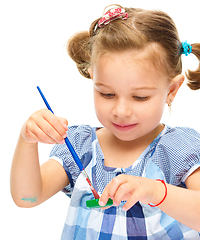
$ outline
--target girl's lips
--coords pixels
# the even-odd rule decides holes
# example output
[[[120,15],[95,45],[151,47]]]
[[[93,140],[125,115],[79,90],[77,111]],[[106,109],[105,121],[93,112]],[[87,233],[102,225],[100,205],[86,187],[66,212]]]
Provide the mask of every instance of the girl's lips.
[[[119,130],[123,131],[127,131],[132,129],[138,124],[117,124],[113,123],[114,127]]]

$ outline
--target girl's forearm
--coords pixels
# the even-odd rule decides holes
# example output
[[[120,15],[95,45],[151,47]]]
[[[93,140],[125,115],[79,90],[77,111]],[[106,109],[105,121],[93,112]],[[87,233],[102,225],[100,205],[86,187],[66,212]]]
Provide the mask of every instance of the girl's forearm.
[[[167,187],[168,191],[167,196],[165,200],[159,207],[161,210],[178,221],[191,228],[197,231],[200,231],[200,207],[199,209],[200,203],[200,191],[191,190],[189,189],[185,189],[171,185],[168,184]]]
[[[18,206],[23,207],[32,207],[37,204],[38,198],[42,191],[42,182],[41,178],[39,161],[38,150],[38,143],[28,143],[24,140],[22,136],[20,135],[16,148],[13,159],[11,170],[11,179],[10,183],[11,189],[11,193],[14,201]]]

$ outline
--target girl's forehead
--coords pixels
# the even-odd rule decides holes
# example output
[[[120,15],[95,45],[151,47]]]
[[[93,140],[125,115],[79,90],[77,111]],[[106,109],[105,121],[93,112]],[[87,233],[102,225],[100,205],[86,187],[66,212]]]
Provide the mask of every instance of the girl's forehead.
[[[131,87],[140,88],[145,88],[147,85],[150,89],[156,87],[159,85],[165,85],[169,83],[167,76],[160,73],[151,62],[148,58],[142,58],[141,56],[137,56],[138,53],[134,51],[131,52],[109,53],[103,54],[94,65],[93,72],[94,82],[103,85],[117,85],[121,86],[125,84]]]
[[[141,89],[148,87],[149,88],[154,88],[161,85],[165,84],[168,82],[164,76],[159,73],[149,61],[145,60],[141,61],[135,60],[130,54],[126,54],[115,54],[105,55],[100,58],[98,62],[94,65],[93,74],[93,79],[95,84],[106,86],[119,86],[123,88],[128,86],[129,87]]]
[[[117,72],[122,71],[128,74],[128,73],[133,71],[137,71],[137,73],[144,74],[148,73],[149,74],[158,75],[162,72],[160,68],[159,70],[151,60],[152,59],[148,57],[143,54],[143,56],[135,51],[131,51],[129,52],[108,53],[103,54],[95,63],[94,65],[94,69],[101,69],[101,71],[109,71],[113,70]]]
[[[93,67],[99,68],[104,68],[112,66],[117,66],[118,65],[127,69],[134,67],[132,66],[137,66],[138,71],[144,72],[147,71],[154,74],[158,75],[162,75],[162,77],[168,78],[167,69],[167,60],[166,54],[164,50],[160,45],[156,43],[148,44],[145,48],[141,49],[132,49],[124,51],[110,52],[104,52],[100,54],[99,55],[94,62]]]

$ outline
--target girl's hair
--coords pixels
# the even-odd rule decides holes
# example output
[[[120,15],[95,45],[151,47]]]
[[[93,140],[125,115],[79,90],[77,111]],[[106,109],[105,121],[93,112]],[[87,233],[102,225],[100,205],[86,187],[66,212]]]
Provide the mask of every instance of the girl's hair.
[[[127,51],[132,50],[139,51],[145,49],[149,50],[145,59],[151,60],[151,63],[161,72],[166,74],[171,79],[182,72],[182,63],[181,59],[182,51],[182,44],[179,38],[178,32],[172,19],[165,12],[154,10],[147,10],[132,8],[124,8],[125,12],[128,13],[128,19],[126,20],[117,19],[102,27],[98,27],[98,22],[101,18],[94,21],[91,25],[89,31],[80,32],[71,37],[68,43],[67,48],[69,56],[76,62],[79,71],[85,78],[91,78],[88,69],[92,67],[97,58],[106,53]],[[194,71],[188,70],[186,74],[188,81],[188,85],[191,89],[196,90],[200,88],[200,63],[198,69]],[[192,45],[192,52],[198,59],[200,61],[200,43],[196,43]]]

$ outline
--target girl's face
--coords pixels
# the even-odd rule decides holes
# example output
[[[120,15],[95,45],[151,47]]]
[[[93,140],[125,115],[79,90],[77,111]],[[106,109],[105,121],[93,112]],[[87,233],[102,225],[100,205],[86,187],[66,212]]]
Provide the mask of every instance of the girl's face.
[[[94,99],[96,114],[98,119],[102,125],[119,139],[123,141],[130,141],[135,140],[153,132],[159,125],[168,96],[170,83],[168,79],[156,71],[147,60],[139,61],[134,59],[134,52],[124,52],[120,53],[113,53],[102,55],[93,67],[92,76],[94,87]]]

